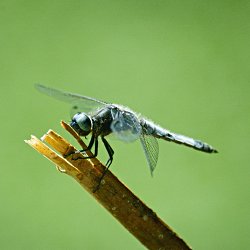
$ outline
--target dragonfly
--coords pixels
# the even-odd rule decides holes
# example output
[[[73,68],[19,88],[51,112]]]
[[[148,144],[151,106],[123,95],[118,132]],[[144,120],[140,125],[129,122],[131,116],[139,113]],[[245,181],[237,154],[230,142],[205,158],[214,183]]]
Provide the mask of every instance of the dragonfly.
[[[170,131],[149,120],[126,107],[116,104],[106,102],[90,97],[63,91],[38,84],[34,85],[38,91],[54,98],[71,104],[72,110],[70,126],[81,136],[85,137],[91,134],[90,141],[86,149],[76,151],[83,153],[94,148],[94,152],[91,156],[81,157],[85,159],[95,157],[98,155],[98,142],[100,138],[108,154],[108,160],[106,164],[106,168],[102,175],[101,179],[103,178],[113,161],[114,151],[105,137],[113,133],[118,139],[127,142],[132,142],[138,140],[140,140],[151,174],[152,175],[157,164],[159,152],[158,139],[162,139],[166,141],[184,145],[203,152],[210,153],[217,153],[218,151],[208,144],[204,142],[179,134]]]

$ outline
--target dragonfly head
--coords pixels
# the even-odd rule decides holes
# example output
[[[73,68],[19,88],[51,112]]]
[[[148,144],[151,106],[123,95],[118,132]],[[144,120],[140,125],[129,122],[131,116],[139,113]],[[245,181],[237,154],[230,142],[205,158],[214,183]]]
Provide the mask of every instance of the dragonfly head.
[[[71,127],[81,136],[86,136],[91,132],[93,127],[93,123],[91,117],[86,114],[86,113],[81,112],[74,115],[70,124]]]

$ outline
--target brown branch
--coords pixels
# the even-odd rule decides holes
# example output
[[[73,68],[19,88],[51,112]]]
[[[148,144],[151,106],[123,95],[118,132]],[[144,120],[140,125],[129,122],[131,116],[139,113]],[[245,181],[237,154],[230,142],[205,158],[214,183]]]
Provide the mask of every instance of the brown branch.
[[[100,203],[131,233],[145,246],[149,249],[160,249],[165,250],[169,249],[174,250],[185,249],[191,249],[177,234],[173,232],[171,228],[166,224],[148,207],[137,197],[109,171],[107,173],[102,181],[99,189],[95,192],[92,192],[98,184],[103,171],[105,168],[96,158],[85,160],[87,159],[81,159],[77,160],[71,159],[78,157],[74,154],[65,158],[61,157],[76,151],[77,150],[63,138],[50,129],[42,138],[52,148],[59,152],[62,156],[59,155],[35,137],[33,135],[30,140],[24,141],[27,143],[54,163],[60,171],[65,173],[71,176],[95,198]],[[62,126],[75,137],[79,144],[84,148],[86,148],[86,146],[77,134],[66,123],[62,122]]]

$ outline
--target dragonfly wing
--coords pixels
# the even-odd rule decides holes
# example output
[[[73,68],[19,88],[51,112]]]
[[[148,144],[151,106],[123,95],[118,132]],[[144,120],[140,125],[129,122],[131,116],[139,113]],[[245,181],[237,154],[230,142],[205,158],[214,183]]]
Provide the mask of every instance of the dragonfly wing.
[[[139,138],[142,129],[138,119],[137,118],[133,113],[127,111],[121,110],[116,112],[113,116],[113,120],[111,124],[111,129],[114,134],[119,139],[126,142],[130,142],[134,141]]]
[[[35,87],[38,91],[42,93],[52,97],[58,100],[69,103],[72,105],[72,112],[74,112],[74,114],[78,112],[85,112],[87,113],[92,111],[102,106],[108,105],[107,104],[107,103],[90,97],[84,96],[77,94],[66,92],[52,88],[44,86],[40,84],[36,84]]]
[[[150,169],[151,175],[153,175],[153,172],[157,164],[159,152],[159,147],[157,139],[151,135],[148,135],[144,133],[142,133],[140,137],[140,140],[146,157],[148,165]]]

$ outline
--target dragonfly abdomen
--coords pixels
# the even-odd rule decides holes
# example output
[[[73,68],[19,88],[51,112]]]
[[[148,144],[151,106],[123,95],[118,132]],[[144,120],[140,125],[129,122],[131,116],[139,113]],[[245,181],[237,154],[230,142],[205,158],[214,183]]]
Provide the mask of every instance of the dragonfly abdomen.
[[[151,135],[157,138],[172,142],[179,144],[182,144],[186,146],[191,147],[197,150],[209,153],[218,152],[214,148],[206,143],[203,142],[186,136],[174,133],[161,127],[157,125],[152,122],[144,120],[143,122],[143,126],[147,132],[148,135]]]
[[[214,148],[206,143],[202,142],[203,141],[193,139],[186,136],[169,132],[162,137],[161,138],[168,141],[172,141],[176,143],[185,145],[186,146],[194,148],[194,149],[208,153],[218,152]]]

